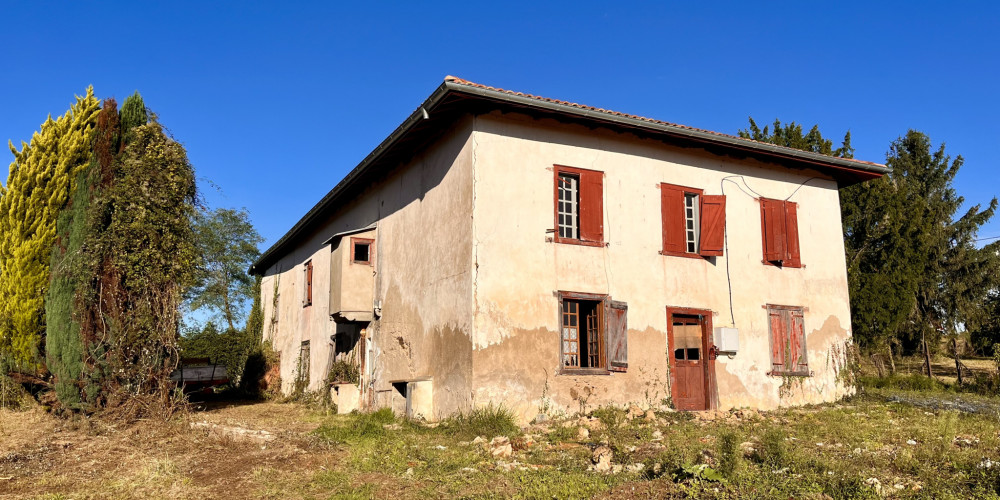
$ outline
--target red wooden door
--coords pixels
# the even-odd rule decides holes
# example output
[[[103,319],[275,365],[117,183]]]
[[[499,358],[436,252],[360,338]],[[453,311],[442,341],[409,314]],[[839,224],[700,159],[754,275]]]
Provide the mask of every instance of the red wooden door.
[[[670,319],[671,327],[669,334],[670,354],[672,358],[674,374],[672,392],[673,401],[678,410],[704,410],[708,409],[706,374],[705,364],[706,360],[704,330],[702,321],[699,316],[673,315]]]

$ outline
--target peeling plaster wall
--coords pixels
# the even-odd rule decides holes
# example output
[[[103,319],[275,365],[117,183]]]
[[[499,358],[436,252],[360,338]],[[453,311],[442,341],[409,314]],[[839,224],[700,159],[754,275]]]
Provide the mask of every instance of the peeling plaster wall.
[[[292,390],[299,347],[304,339],[311,342],[310,390],[320,389],[326,376],[336,324],[330,318],[331,247],[322,243],[334,234],[378,222],[375,232],[373,297],[381,303],[381,316],[367,327],[372,344],[374,382],[364,389],[363,398],[377,406],[398,405],[398,397],[389,381],[431,377],[435,386],[433,398],[436,413],[449,414],[467,405],[471,395],[472,261],[472,146],[472,118],[457,123],[430,146],[330,215],[329,219],[266,272],[262,284],[266,339],[270,339],[281,357],[282,388],[286,393]],[[312,258],[314,269],[312,306],[303,307],[303,265]],[[273,303],[275,282],[278,286],[277,308]]]
[[[843,362],[843,346],[850,339],[847,279],[836,181],[820,173],[713,155],[698,149],[686,149],[610,131],[497,112],[475,118],[474,258],[477,265],[473,351],[475,404],[501,400],[529,420],[541,409],[570,412],[597,405],[633,402],[657,403],[669,394],[665,307],[670,306],[713,310],[713,326],[736,326],[740,331],[741,350],[732,360],[722,355],[716,362],[719,408],[750,406],[763,408],[828,401],[846,395],[850,391],[836,379]],[[582,376],[559,375],[559,290],[603,294],[628,303],[628,372]],[[726,257],[699,259],[662,256],[660,189],[661,182],[703,189],[705,194],[727,194],[728,264],[732,287],[732,314]],[[554,164],[604,171],[604,232],[607,248],[552,243]],[[770,368],[768,324],[765,303],[805,307],[806,340],[812,377],[788,379],[766,375]],[[765,197],[797,201],[802,270],[763,265],[759,203],[747,193],[752,190]],[[745,176],[745,184],[738,178],[722,183],[727,176]]]

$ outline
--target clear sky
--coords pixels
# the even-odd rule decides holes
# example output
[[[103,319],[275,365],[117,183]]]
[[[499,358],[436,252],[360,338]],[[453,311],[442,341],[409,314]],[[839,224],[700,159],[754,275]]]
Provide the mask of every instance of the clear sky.
[[[859,159],[882,162],[892,140],[914,127],[966,160],[954,186],[971,203],[986,203],[1000,192],[1000,84],[1000,2],[832,2],[825,8],[813,2],[658,2],[628,6],[617,2],[443,3],[417,2],[122,2],[118,3],[2,1],[0,88],[0,140],[27,141],[48,113],[59,115],[92,83],[99,97],[124,98],[137,88],[161,121],[185,147],[198,173],[204,198],[213,206],[246,207],[266,242],[261,250],[272,244],[430,94],[448,74],[489,85],[735,134],[752,115],[761,124],[777,119],[819,125],[824,134],[838,140],[850,129]],[[1000,236],[999,217],[981,232],[980,237]],[[0,156],[6,166],[14,157],[5,150]]]

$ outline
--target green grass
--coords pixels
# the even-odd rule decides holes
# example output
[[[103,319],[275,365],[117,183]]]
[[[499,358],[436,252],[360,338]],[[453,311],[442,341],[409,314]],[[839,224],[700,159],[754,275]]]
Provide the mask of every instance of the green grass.
[[[520,434],[506,410],[490,407],[454,418],[435,428],[401,421],[388,412],[325,417],[315,435],[340,447],[347,454],[334,470],[317,472],[311,489],[290,491],[321,491],[320,497],[343,497],[582,498],[607,495],[628,497],[663,496],[710,498],[879,498],[879,494],[900,498],[1000,498],[1000,464],[984,467],[984,459],[1000,462],[999,416],[942,411],[885,400],[900,389],[871,387],[859,395],[836,404],[763,412],[760,416],[700,422],[683,413],[665,413],[655,422],[628,418],[627,413],[617,408],[599,408],[592,413],[600,422],[585,440],[579,438],[577,425],[557,421],[524,430],[512,457],[494,458],[488,447],[470,443],[470,437]],[[603,474],[589,470],[593,449],[603,443],[612,448],[619,473]],[[943,394],[939,388],[915,393],[913,384],[890,382],[882,387],[902,387],[911,393],[930,397]],[[645,467],[630,473],[625,467],[638,463]],[[401,481],[408,486],[404,491],[395,489]],[[652,440],[653,431],[663,439]]]

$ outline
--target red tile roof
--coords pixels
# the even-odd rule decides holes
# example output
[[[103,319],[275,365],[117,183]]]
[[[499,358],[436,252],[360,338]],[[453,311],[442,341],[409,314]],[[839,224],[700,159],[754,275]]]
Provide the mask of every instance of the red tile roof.
[[[651,123],[684,129],[747,142],[753,144],[766,144],[771,147],[776,147],[798,152],[799,150],[785,146],[762,142],[708,130],[659,120],[580,104],[571,102],[493,87],[473,82],[457,77],[449,75],[444,78],[444,81],[467,86],[536,100],[540,101],[568,106],[584,110],[599,112],[614,116],[622,117]],[[884,167],[882,164],[850,158],[838,158],[842,160],[860,164]]]

